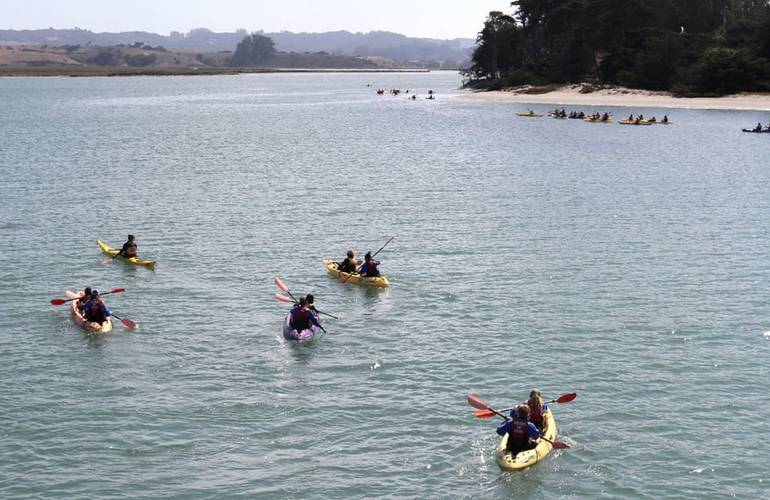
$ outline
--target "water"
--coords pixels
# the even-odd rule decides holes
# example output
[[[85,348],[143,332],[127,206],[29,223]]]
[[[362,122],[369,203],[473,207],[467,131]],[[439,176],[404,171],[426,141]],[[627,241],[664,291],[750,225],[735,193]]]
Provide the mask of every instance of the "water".
[[[251,75],[220,77],[1,79],[0,220],[0,495],[4,498],[333,498],[352,497],[619,498],[770,498],[768,402],[770,215],[769,138],[738,132],[768,117],[760,113],[638,109],[646,115],[669,113],[675,126],[635,127],[513,117],[522,105],[469,102],[456,97],[459,77],[450,73]],[[577,390],[578,399],[554,409],[561,439],[572,446],[521,474],[502,473],[494,463],[495,422],[475,420],[464,398],[471,391],[499,407],[523,399],[534,385],[550,397]],[[67,308],[48,305],[49,300],[86,285],[128,290],[108,299],[114,312],[138,322],[141,328],[91,339],[71,323]],[[296,294],[314,292],[319,307],[343,319],[325,321],[330,334],[305,347],[291,346],[279,334],[287,306],[274,299],[274,276],[281,276]],[[325,275],[321,258],[377,249],[392,234],[395,239],[380,255],[393,287],[383,291],[343,285]],[[115,262],[103,265],[95,238],[119,245],[130,231],[137,235],[141,255],[159,260],[156,272]],[[374,95],[377,87],[438,92],[436,102]]]

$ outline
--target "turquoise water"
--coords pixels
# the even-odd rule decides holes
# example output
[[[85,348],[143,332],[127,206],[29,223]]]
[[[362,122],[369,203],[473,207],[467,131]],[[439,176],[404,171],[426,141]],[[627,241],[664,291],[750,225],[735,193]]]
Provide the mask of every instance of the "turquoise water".
[[[768,115],[749,112],[635,109],[647,115],[668,113],[676,125],[648,127],[588,124],[571,120],[515,119],[522,105],[469,102],[457,97],[460,77],[452,73],[254,75],[218,77],[0,79],[0,182],[0,326],[0,496],[4,498],[340,498],[344,497],[623,498],[768,498],[770,489],[768,403],[770,236],[770,137],[739,133]],[[499,407],[524,399],[535,385],[549,398],[577,390],[576,401],[553,408],[561,440],[572,445],[521,474],[502,473],[494,462],[495,421],[476,420],[465,399],[470,391]],[[49,305],[65,288],[128,288],[107,301],[115,313],[140,323],[139,329],[90,338],[72,324],[66,308]],[[296,294],[314,292],[318,307],[343,318],[324,322],[329,334],[301,348],[280,336],[287,305],[275,300],[274,276],[281,276]],[[326,276],[321,259],[378,249],[391,234],[396,238],[379,256],[393,287],[369,291]],[[136,233],[141,255],[159,260],[156,272],[115,262],[103,265],[96,237],[118,246],[129,232]],[[438,92],[436,101],[374,95],[378,87]]]

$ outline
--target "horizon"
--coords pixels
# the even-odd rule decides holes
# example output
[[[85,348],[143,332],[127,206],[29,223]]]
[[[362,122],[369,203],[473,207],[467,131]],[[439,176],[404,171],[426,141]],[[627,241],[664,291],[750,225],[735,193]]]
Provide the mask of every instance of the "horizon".
[[[275,33],[286,31],[296,33],[321,33],[339,31],[362,33],[382,31],[400,34],[414,38],[452,39],[461,38],[475,38],[491,10],[510,12],[510,0],[448,1],[424,0],[418,4],[407,0],[391,0],[387,8],[371,9],[364,2],[349,0],[327,0],[322,6],[309,0],[286,0],[279,5],[267,1],[221,0],[215,3],[203,0],[168,0],[162,3],[143,0],[133,2],[130,9],[119,11],[113,6],[94,0],[75,0],[68,2],[66,8],[53,0],[28,0],[23,6],[13,5],[5,9],[2,30],[84,29],[96,33],[112,33],[142,31],[167,36],[172,32],[187,33],[194,29],[205,28],[218,33],[231,33],[243,29],[250,33],[260,32]]]

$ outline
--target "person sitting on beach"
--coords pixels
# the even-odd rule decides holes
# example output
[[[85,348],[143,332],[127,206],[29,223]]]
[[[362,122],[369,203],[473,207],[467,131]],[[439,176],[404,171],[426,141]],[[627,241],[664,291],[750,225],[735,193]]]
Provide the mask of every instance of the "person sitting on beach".
[[[290,313],[290,327],[298,332],[300,332],[309,328],[311,324],[320,327],[320,323],[316,315],[309,309],[307,300],[305,297],[301,297],[296,305],[292,309]]]
[[[529,421],[534,424],[538,429],[542,430],[544,423],[543,414],[547,411],[549,411],[548,407],[543,401],[539,389],[534,389],[530,392],[529,399],[524,404],[528,406],[530,411]]]
[[[99,292],[97,289],[93,289],[89,300],[84,304],[83,315],[87,321],[100,324],[104,323],[111,315],[109,308],[103,302],[99,296]]]
[[[511,420],[507,420],[497,428],[497,434],[503,436],[508,432],[509,436],[507,444],[507,448],[514,456],[522,451],[534,448],[537,444],[540,437],[540,432],[534,424],[529,421],[530,415],[530,409],[528,405],[520,405],[511,411]]]
[[[352,249],[347,250],[346,258],[341,262],[343,263],[338,263],[338,271],[345,273],[355,273],[358,265],[358,260],[354,258],[354,253]]]
[[[367,252],[365,256],[365,262],[361,266],[358,271],[361,276],[368,277],[376,277],[380,276],[378,269],[380,262],[372,258],[371,252]]]
[[[127,258],[137,257],[137,246],[135,242],[135,236],[129,233],[128,238],[128,242],[124,243],[121,249],[117,255]]]

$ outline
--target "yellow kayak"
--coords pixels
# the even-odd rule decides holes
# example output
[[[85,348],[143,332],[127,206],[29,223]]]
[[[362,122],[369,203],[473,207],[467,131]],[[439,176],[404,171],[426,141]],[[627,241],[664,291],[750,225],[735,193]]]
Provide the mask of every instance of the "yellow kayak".
[[[543,439],[540,442],[535,448],[520,452],[514,456],[507,448],[509,434],[506,433],[502,438],[496,449],[496,461],[500,468],[507,471],[515,471],[527,468],[535,464],[543,459],[550,453],[553,448],[551,443]],[[556,437],[557,428],[551,412],[547,411],[543,413],[544,424],[542,436],[550,441],[554,441]]]
[[[139,266],[154,270],[156,261],[152,260],[143,260],[136,257],[126,258],[122,256],[116,256],[119,250],[111,247],[97,238],[96,242],[104,253],[113,257],[113,258]]]
[[[640,120],[637,124],[636,120],[629,120],[625,119],[623,120],[619,120],[618,124],[625,125],[652,125],[652,123],[645,120]]]
[[[363,277],[357,274],[343,273],[338,270],[338,263],[335,262],[329,259],[325,259],[323,262],[329,274],[337,278],[344,277],[347,279],[346,283],[357,284],[381,288],[385,288],[389,287],[389,280],[383,275],[376,277]]]
[[[613,119],[612,118],[608,118],[607,120],[596,119],[590,118],[584,118],[583,120],[584,122],[593,123],[613,123]]]

